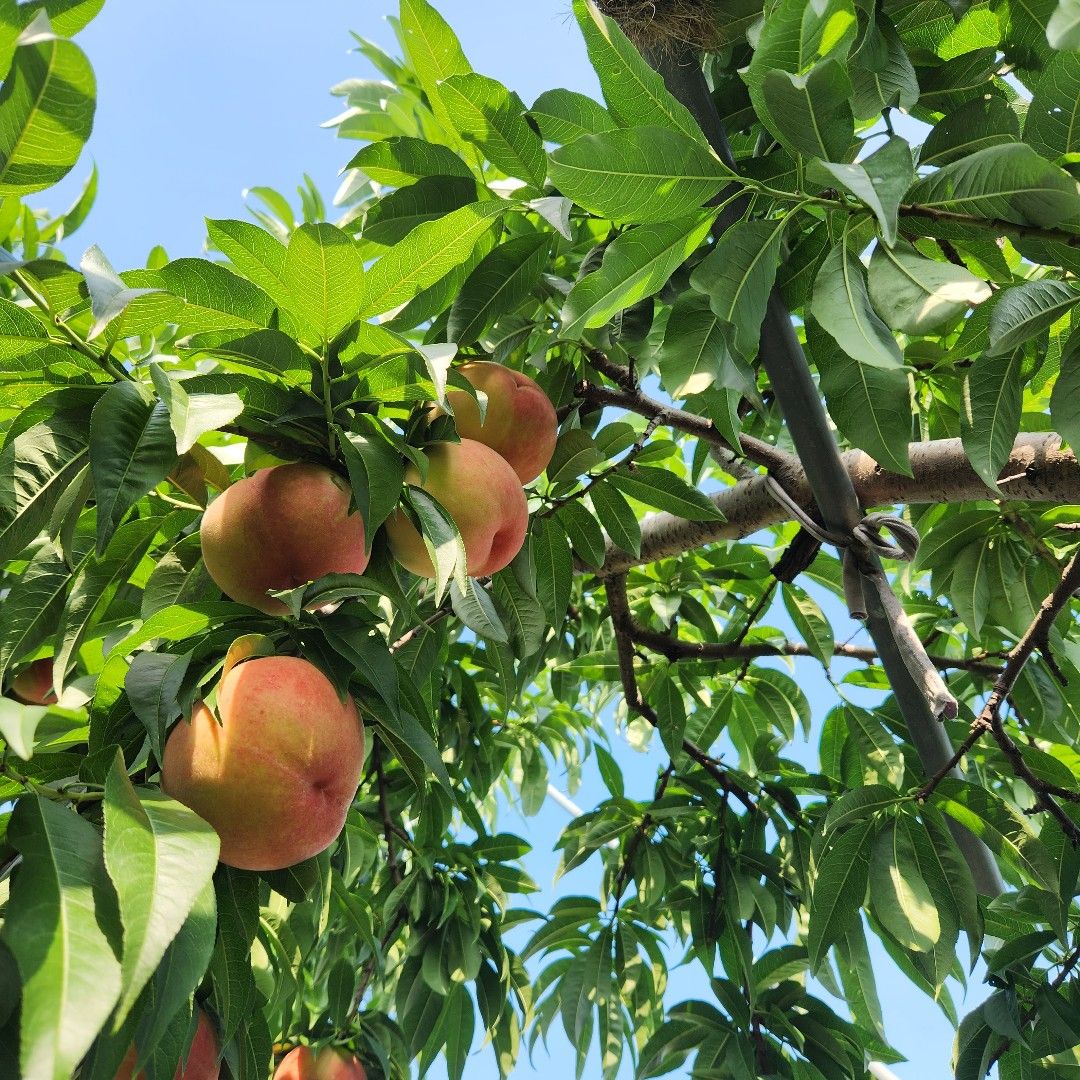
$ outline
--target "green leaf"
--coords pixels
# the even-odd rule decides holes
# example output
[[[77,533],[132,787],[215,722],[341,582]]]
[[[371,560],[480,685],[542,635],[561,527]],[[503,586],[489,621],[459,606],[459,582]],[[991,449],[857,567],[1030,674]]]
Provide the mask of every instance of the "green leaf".
[[[994,94],[969,100],[948,113],[937,123],[924,142],[920,155],[920,164],[940,167],[961,160],[969,155],[993,146],[1017,143],[1020,135],[1020,124],[1016,113],[1004,97]]]
[[[584,94],[564,89],[553,89],[541,93],[528,112],[540,131],[541,137],[548,142],[565,144],[583,136],[614,129],[616,125],[611,116],[604,107]]]
[[[496,228],[505,209],[504,202],[492,200],[468,205],[437,220],[419,225],[385,254],[366,272],[357,299],[357,314],[360,318],[387,312],[411,299],[422,290],[434,284],[468,260],[482,238]]]
[[[154,1007],[142,1013],[135,1041],[145,1054],[161,1042],[170,1021],[187,1002],[202,980],[212,956],[217,931],[217,906],[212,879],[202,889],[195,898],[187,918],[167,948],[152,978]]]
[[[114,1022],[116,1028],[123,1022],[212,877],[217,864],[219,843],[216,832],[191,810],[155,789],[134,789],[119,758],[108,775],[104,803],[105,825],[104,853],[106,866],[117,894],[124,931],[121,973],[123,987]]]
[[[24,571],[15,579],[0,609],[0,682],[13,662],[31,653],[48,638],[62,609],[66,590],[73,575],[53,543],[44,543],[34,554]]]
[[[454,129],[438,91],[439,83],[452,76],[471,72],[471,67],[462,50],[459,40],[442,16],[425,0],[400,0],[400,36],[407,60],[420,83],[436,115],[450,135]]]
[[[44,324],[28,312],[11,301],[5,299],[0,301],[0,361],[8,362],[26,356],[46,347],[50,344]]]
[[[884,1039],[884,1029],[881,1006],[878,996],[873,963],[869,952],[861,919],[856,919],[841,940],[837,942],[837,966],[846,999],[856,1022],[876,1033],[880,1039]]]
[[[250,952],[259,924],[259,879],[256,874],[221,865],[213,877],[218,911],[218,932],[210,967],[216,1011],[222,1026],[222,1043],[227,1044],[240,1028],[246,1016],[255,1005],[256,989],[252,975]]]
[[[824,161],[813,162],[809,175],[822,179],[826,183],[840,187],[864,203],[874,214],[878,221],[882,237],[891,247],[896,239],[899,206],[915,175],[910,147],[905,140],[891,136],[882,147],[858,163],[847,164]]]
[[[884,369],[902,367],[903,359],[895,338],[871,307],[867,287],[865,271],[859,259],[848,251],[846,236],[829,254],[818,273],[814,288],[812,307],[812,315],[834,339],[846,354],[861,364]]]
[[[470,629],[482,637],[504,644],[509,642],[510,636],[489,593],[484,589],[476,585],[474,579],[467,578],[463,589],[455,580],[450,583],[451,604],[455,615]]]
[[[439,604],[451,579],[455,580],[462,591],[466,590],[467,565],[464,545],[459,531],[451,516],[428,492],[414,485],[406,485],[404,497],[417,516],[426,550],[436,571],[435,584],[435,603]]]
[[[990,297],[990,286],[963,267],[926,258],[906,243],[896,243],[892,248],[877,244],[868,268],[869,295],[877,312],[891,329],[911,335],[926,335],[955,324],[965,313]]]
[[[146,401],[135,384],[123,381],[110,387],[94,408],[90,424],[89,454],[97,512],[97,551],[100,556],[121,520],[134,504],[165,479],[177,462],[176,441],[167,409],[162,403],[152,404]]]
[[[1047,329],[1070,311],[1080,300],[1080,287],[1070,282],[1049,280],[1023,283],[1003,291],[992,309],[989,326],[989,346],[986,351],[990,355],[1002,355],[1010,352]]]
[[[1066,172],[1053,166],[1026,144],[1006,144],[979,150],[947,165],[915,183],[903,201],[932,209],[972,215],[988,219],[999,218],[1013,223],[1053,227],[1080,215],[1080,193],[1075,180]]]
[[[601,266],[578,281],[567,296],[561,314],[563,335],[571,338],[580,336],[583,330],[603,326],[616,314],[660,290],[672,275],[696,249],[708,233],[714,217],[712,212],[703,217],[700,213],[687,218],[662,224],[644,225],[624,231],[605,250]]]
[[[997,479],[1012,450],[1020,425],[1023,390],[1021,370],[1022,352],[980,357],[970,368],[964,381],[961,420],[961,434],[965,452],[975,471],[991,489],[996,490]]]
[[[540,281],[548,262],[551,239],[547,234],[537,233],[512,239],[500,245],[483,258],[466,280],[451,308],[447,326],[447,337],[451,342],[467,343],[479,340],[500,317],[517,309],[527,298]]]
[[[251,223],[237,220],[216,220],[208,219],[206,223],[210,242],[228,258],[237,272],[259,287],[279,305],[288,309],[291,299],[291,289],[285,277],[286,247],[280,240],[269,232]]]
[[[109,1016],[121,992],[121,966],[98,919],[104,915],[107,884],[104,872],[101,835],[71,808],[43,798],[27,796],[19,800],[8,829],[8,839],[24,857],[13,884],[1,938],[15,958],[22,979],[20,1064],[22,1080],[67,1080]]]
[[[835,830],[848,826],[873,814],[880,810],[897,805],[902,799],[895,789],[875,784],[870,784],[847,792],[829,807],[823,826],[823,832],[828,836]]]
[[[935,902],[920,872],[911,839],[901,822],[889,824],[876,838],[871,856],[869,880],[871,905],[877,919],[905,947],[918,952],[928,952],[941,937],[941,927]]]
[[[843,711],[851,737],[857,749],[856,766],[865,784],[888,784],[898,789],[904,780],[904,762],[901,750],[876,714],[853,705],[846,705]]]
[[[673,221],[702,208],[731,178],[731,173],[695,139],[661,127],[636,127],[585,136],[553,152],[550,161],[551,180],[561,193],[592,213],[618,222],[643,223]]]
[[[369,144],[359,151],[349,163],[348,167],[358,169],[377,183],[390,186],[401,187],[429,177],[459,177],[472,180],[473,174],[469,167],[456,153],[442,145],[407,136],[397,136]]]
[[[53,185],[63,178],[75,165],[90,134],[94,119],[96,87],[93,71],[84,53],[72,42],[54,37],[16,48],[13,64],[0,89],[0,195],[8,196],[32,193]]]
[[[758,396],[754,372],[744,363],[732,356],[727,346],[725,325],[711,309],[708,298],[686,291],[676,300],[666,326],[664,340],[659,354],[661,383],[666,391],[676,398],[684,398],[702,393],[714,387],[730,389],[753,400]]]
[[[162,761],[166,727],[181,715],[180,690],[192,657],[190,653],[179,655],[163,652],[139,652],[133,659],[124,682],[125,690],[132,710],[146,728],[151,750],[158,762]]]
[[[1065,346],[1061,362],[1061,367],[1050,398],[1050,409],[1054,427],[1074,449],[1080,447],[1080,337],[1073,336]],[[0,627],[4,623],[0,614]],[[4,655],[0,649],[0,659]]]
[[[865,365],[852,358],[813,320],[807,324],[807,347],[819,374],[821,391],[825,396],[830,416],[843,436],[853,445],[865,451],[882,467],[904,475],[912,474],[907,449],[912,435],[912,414],[908,373],[900,368],[884,368]]]
[[[782,584],[784,605],[796,628],[812,653],[827,670],[831,662],[835,645],[835,641],[831,626],[816,600],[798,586],[791,584]]]
[[[154,363],[150,365],[151,378],[162,402],[168,411],[169,423],[174,435],[177,455],[187,453],[202,435],[219,429],[239,417],[244,408],[244,401],[236,393],[214,394],[188,394],[180,380],[170,378],[160,364]]]
[[[354,499],[365,526],[365,548],[369,553],[377,528],[391,515],[399,500],[404,479],[405,466],[401,456],[377,428],[378,421],[373,421],[369,432],[365,434],[337,429],[340,449],[348,470]]]
[[[565,617],[573,585],[573,564],[568,537],[555,519],[533,519],[530,539],[536,573],[537,595],[543,606],[550,626],[561,626]]]
[[[1034,882],[1053,893],[1057,891],[1057,868],[1046,848],[1032,832],[1023,815],[987,789],[951,777],[941,781],[931,797],[931,803],[985,842],[990,850]]]
[[[812,971],[819,967],[829,947],[841,938],[854,922],[865,898],[868,880],[871,848],[879,823],[872,818],[861,822],[840,835],[823,853],[818,864],[811,901],[807,945]]]
[[[667,470],[644,466],[635,466],[627,472],[617,471],[607,478],[610,484],[646,505],[689,520],[722,521],[723,515],[706,495]]]
[[[152,541],[161,519],[137,519],[118,528],[102,560],[89,556],[81,565],[69,592],[57,626],[54,671],[54,687],[59,692],[62,688],[62,679],[72,659],[91,631],[101,620],[120,587],[131,575]]]
[[[18,554],[45,528],[58,501],[86,464],[88,456],[85,424],[61,415],[36,425],[7,441],[0,455],[0,563],[7,562]]]
[[[581,428],[572,428],[559,435],[554,452],[546,470],[550,482],[569,482],[589,471],[604,460],[604,455],[597,446],[592,436]]]
[[[629,504],[620,492],[605,480],[591,486],[589,490],[589,496],[602,526],[615,545],[636,557],[640,555],[641,531],[637,518]]]
[[[503,625],[509,633],[509,639],[518,657],[528,657],[538,652],[542,646],[548,628],[544,610],[538,599],[524,588],[515,575],[511,567],[492,575],[492,595]]]
[[[3,696],[0,700],[0,733],[7,748],[19,758],[25,761],[31,760],[34,752],[36,729],[49,710],[44,707],[26,705]]]
[[[1080,0],[1059,0],[1046,26],[1046,36],[1051,47],[1055,49],[1076,51],[1080,49]]]
[[[1043,156],[1052,161],[1080,151],[1080,55],[1074,52],[1063,52],[1052,57],[1040,75],[1027,111],[1024,128],[1024,141]]]
[[[705,140],[700,128],[688,109],[669,92],[661,76],[648,65],[614,20],[603,14],[591,0],[573,0],[573,10],[584,37],[590,63],[598,76],[603,94],[611,113],[625,126],[652,126],[668,128],[703,144]]]
[[[145,332],[167,321],[175,321],[185,334],[233,329],[265,329],[280,316],[270,296],[259,287],[220,264],[197,258],[176,259],[161,268],[148,280],[184,302],[178,312],[173,309],[171,297],[155,294],[135,298],[126,308],[124,332],[129,334]]]
[[[603,565],[606,550],[602,531],[595,517],[577,501],[571,501],[559,508],[554,519],[565,531],[575,552],[589,565],[598,569]]]
[[[711,309],[730,330],[728,341],[732,352],[750,362],[757,354],[761,327],[776,276],[782,238],[788,218],[776,220],[739,221],[727,229],[691,276],[691,287],[708,296]]]
[[[766,72],[762,82],[762,95],[771,123],[770,130],[787,149],[809,157],[831,161],[840,161],[847,157],[854,137],[854,121],[849,102],[852,86],[845,68],[836,60],[825,60],[803,75],[775,69]]]
[[[525,108],[520,98],[494,79],[473,73],[451,75],[439,83],[438,94],[455,130],[465,142],[478,146],[492,163],[508,176],[524,180],[538,188],[543,186],[546,173],[546,158],[541,140],[524,119]]]
[[[357,316],[357,297],[363,290],[363,266],[359,250],[350,235],[328,223],[304,223],[290,234],[283,275],[290,298],[290,307],[314,334],[312,343],[326,345]]]
[[[920,86],[915,68],[904,44],[890,19],[879,14],[873,26],[868,25],[857,52],[848,61],[853,88],[851,106],[855,119],[860,121],[874,119],[887,109],[898,108],[907,114],[917,103],[920,96]],[[876,39],[871,46],[871,37]]]

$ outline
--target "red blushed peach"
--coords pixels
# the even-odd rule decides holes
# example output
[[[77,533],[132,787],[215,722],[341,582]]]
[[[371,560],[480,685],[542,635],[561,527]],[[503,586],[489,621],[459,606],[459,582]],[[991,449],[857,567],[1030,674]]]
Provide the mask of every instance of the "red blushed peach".
[[[180,1062],[173,1080],[218,1080],[220,1072],[218,1059],[219,1055],[218,1039],[212,1023],[204,1011],[199,1010],[198,1025],[186,1062]],[[133,1072],[137,1059],[135,1047],[131,1047],[116,1075],[116,1080],[132,1080]],[[148,1080],[145,1071],[140,1071],[136,1080]]]
[[[478,441],[493,449],[509,463],[524,485],[541,475],[552,458],[557,438],[557,418],[555,408],[547,395],[533,379],[501,364],[475,360],[456,369],[476,390],[484,392],[488,399],[486,413],[482,423],[477,403],[466,391],[449,389],[446,396],[453,411],[459,437]],[[441,416],[442,410],[435,406],[431,414]]]
[[[14,698],[25,704],[43,706],[56,703],[57,698],[53,690],[53,658],[47,657],[36,660],[27,668],[14,677],[11,686],[11,693]]]
[[[292,1050],[282,1060],[274,1074],[273,1080],[366,1080],[366,1073],[360,1061],[347,1050],[326,1046],[317,1052],[306,1046],[300,1046]]]
[[[460,531],[464,545],[468,573],[474,577],[487,576],[507,566],[519,552],[524,542],[528,520],[527,502],[518,477],[502,457],[484,444],[464,438],[460,443],[435,443],[426,448],[430,463],[427,479],[422,485],[415,466],[408,466],[405,476],[406,483],[423,486],[450,514]],[[391,551],[400,563],[418,576],[435,577],[435,570],[420,533],[399,509],[388,519],[386,527]]]
[[[247,870],[268,870],[289,867],[326,849],[339,835],[358,786],[364,759],[364,731],[352,697],[342,702],[327,677],[306,659],[277,655],[248,660],[230,669],[219,684],[217,702],[221,724],[202,701],[197,705],[189,723],[181,719],[168,736],[162,760],[162,788],[214,826],[221,840],[220,861]]]
[[[324,466],[306,463],[293,463],[262,469],[230,486],[210,504],[203,516],[200,535],[203,558],[209,575],[229,598],[271,614],[285,614],[288,609],[283,603],[268,596],[268,591],[290,589],[330,573],[362,573],[369,562],[364,547],[364,526],[359,513],[349,514],[350,490],[346,482]]]

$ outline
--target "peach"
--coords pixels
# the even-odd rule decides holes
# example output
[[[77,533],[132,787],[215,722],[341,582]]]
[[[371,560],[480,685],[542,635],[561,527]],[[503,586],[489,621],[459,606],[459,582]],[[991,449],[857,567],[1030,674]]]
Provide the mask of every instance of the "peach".
[[[484,392],[488,398],[486,413],[482,423],[477,402],[464,390],[449,389],[446,396],[452,408],[459,437],[480,441],[497,452],[510,464],[523,484],[529,483],[541,474],[551,460],[557,440],[557,420],[555,408],[547,395],[533,379],[501,364],[485,361],[473,361],[456,369],[476,390]],[[443,410],[436,406],[431,415],[441,415]]]
[[[358,1058],[343,1048],[325,1046],[317,1052],[306,1046],[299,1046],[288,1053],[282,1060],[274,1074],[273,1080],[366,1080],[366,1073]]]
[[[422,486],[448,511],[460,531],[464,545],[468,573],[473,577],[487,576],[507,566],[522,548],[527,530],[528,512],[525,496],[517,475],[502,457],[483,443],[463,438],[460,443],[440,442],[426,447],[430,465],[426,482],[420,484],[419,473],[412,464],[405,470],[406,483]],[[386,528],[391,551],[400,563],[418,576],[435,577],[435,569],[419,532],[400,509],[387,520]]]
[[[197,703],[190,720],[177,723],[166,741],[161,770],[163,790],[204,818],[220,834],[220,861],[236,868],[252,870],[282,869],[325,850],[339,836],[359,782],[364,760],[364,732],[355,703],[350,696],[342,703],[329,679],[310,662],[293,656],[251,658],[233,667],[221,678],[217,693],[218,720],[204,702]]]
[[[25,704],[42,706],[56,703],[57,698],[53,690],[53,657],[45,657],[34,661],[30,666],[19,673],[12,681],[10,689],[13,697]]]
[[[217,1036],[212,1023],[206,1013],[199,1009],[198,1024],[186,1062],[179,1063],[173,1080],[219,1080],[219,1049]],[[116,1080],[131,1080],[137,1058],[134,1045],[125,1057],[119,1071],[116,1075]],[[136,1080],[147,1080],[145,1071],[140,1071]]]
[[[365,553],[363,520],[358,513],[349,514],[350,490],[347,482],[320,464],[292,463],[262,469],[230,486],[213,501],[204,513],[200,533],[203,558],[209,575],[229,598],[273,615],[287,613],[285,604],[266,595],[269,590],[290,589],[330,573],[363,573],[369,560]]]

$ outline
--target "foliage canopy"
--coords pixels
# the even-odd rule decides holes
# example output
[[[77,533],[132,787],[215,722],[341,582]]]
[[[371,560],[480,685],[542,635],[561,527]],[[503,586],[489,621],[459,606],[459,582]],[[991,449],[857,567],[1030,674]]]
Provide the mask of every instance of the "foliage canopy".
[[[425,0],[401,0],[398,57],[356,39],[381,76],[338,83],[337,135],[360,142],[331,209],[308,181],[297,211],[279,192],[255,187],[249,220],[208,220],[208,257],[171,259],[156,247],[143,267],[117,273],[97,246],[75,261],[70,238],[92,209],[97,173],[68,212],[55,217],[26,203],[74,168],[93,122],[95,77],[75,37],[103,0],[0,2],[0,678],[51,656],[57,705],[0,700],[0,1074],[32,1080],[110,1080],[134,1039],[150,1080],[170,1077],[194,1030],[195,1000],[214,1014],[233,1080],[266,1080],[274,1056],[300,1041],[351,1043],[373,1077],[402,1078],[442,1057],[455,1080],[483,1053],[504,1074],[541,1039],[564,1037],[611,1078],[629,1058],[642,1079],[686,1067],[695,1078],[863,1079],[871,1060],[896,1061],[878,1002],[869,938],[956,1023],[955,1076],[1066,1077],[1080,1064],[1080,932],[1074,898],[1080,887],[1080,643],[1075,633],[1080,421],[1080,6],[1076,0],[810,0],[607,3],[644,51],[588,0],[573,1],[605,102],[553,88],[531,104],[471,67],[450,27]],[[261,874],[219,866],[214,830],[159,789],[165,733],[214,687],[224,662],[269,649],[304,656],[357,698],[374,748],[343,834],[330,850],[290,870]],[[560,441],[546,474],[530,488],[530,534],[520,557],[489,580],[470,579],[456,528],[430,504],[419,516],[436,552],[438,579],[420,582],[394,565],[379,527],[404,497],[405,464],[454,428],[425,407],[468,385],[454,365],[481,357],[533,374],[560,410]],[[293,613],[281,619],[223,600],[199,560],[200,510],[241,474],[277,460],[322,461],[346,477],[374,544],[367,572],[321,579],[282,595]],[[513,809],[535,815],[554,780],[574,793],[584,770],[596,768],[607,791],[557,837],[563,870],[592,867],[594,891],[530,909],[529,845],[501,824]],[[786,395],[799,382],[773,365],[805,355],[831,416],[857,502],[901,516],[836,526],[814,477],[838,458]],[[907,557],[887,580],[874,646],[848,643],[842,603],[859,610],[879,552]],[[654,790],[629,791],[619,762],[651,740],[664,750]],[[814,663],[832,674],[836,706],[814,719],[796,670]],[[705,970],[709,1000],[673,1001],[667,971],[684,960]],[[981,958],[990,988],[963,1018],[952,997]],[[819,753],[808,769],[787,748],[812,732]]]

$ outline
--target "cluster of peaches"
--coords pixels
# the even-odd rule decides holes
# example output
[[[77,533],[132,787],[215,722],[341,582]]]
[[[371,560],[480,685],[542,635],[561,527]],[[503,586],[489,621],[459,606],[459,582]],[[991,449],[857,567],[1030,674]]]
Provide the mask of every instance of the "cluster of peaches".
[[[364,728],[352,697],[341,700],[329,679],[309,661],[291,656],[263,656],[229,666],[218,683],[216,713],[204,702],[197,702],[189,722],[179,722],[167,738],[161,765],[162,788],[211,824],[220,838],[220,862],[240,869],[267,871],[292,866],[326,849],[340,833],[360,780],[365,754]],[[424,480],[410,464],[404,480],[429,492],[452,516],[462,536],[468,571],[474,577],[491,575],[509,564],[524,545],[528,514],[523,486],[542,474],[555,450],[557,419],[551,400],[532,379],[494,362],[470,362],[458,370],[488,401],[483,419],[474,396],[460,389],[447,392],[461,442],[436,442],[425,447],[430,465]],[[363,573],[369,563],[360,513],[349,513],[350,488],[329,468],[307,463],[289,463],[262,469],[230,486],[206,509],[199,534],[208,574],[229,598],[274,615],[289,610],[269,593],[291,589],[328,574]],[[366,1080],[360,1060],[337,1048],[299,1046],[282,1059],[273,1080]],[[419,577],[436,575],[422,536],[400,509],[384,525],[395,559]],[[186,1062],[177,1068],[176,1080],[218,1080],[220,1051],[213,1024],[202,1010]],[[18,674],[11,685],[12,695],[29,704],[52,704],[52,659],[44,658]],[[132,1080],[137,1057],[133,1046],[115,1080]],[[428,415],[433,420],[444,411],[432,405]]]

